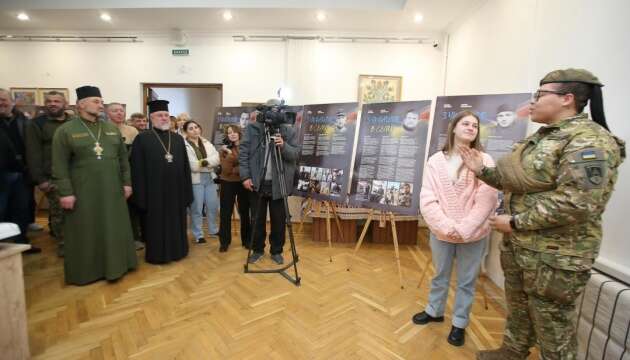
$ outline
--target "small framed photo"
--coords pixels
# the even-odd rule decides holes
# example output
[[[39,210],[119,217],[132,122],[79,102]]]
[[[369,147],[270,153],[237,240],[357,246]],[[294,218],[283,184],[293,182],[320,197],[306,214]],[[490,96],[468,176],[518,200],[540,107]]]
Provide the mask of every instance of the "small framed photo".
[[[64,94],[65,97],[67,102],[69,102],[69,92],[68,88],[38,88],[38,105],[44,105],[45,96],[50,92],[55,91],[59,92]]]
[[[10,88],[11,95],[15,102],[15,105],[19,107],[24,106],[32,106],[37,105],[37,88]]]
[[[402,82],[402,76],[366,75],[359,75],[358,100],[360,104],[392,102],[397,102],[401,100]]]

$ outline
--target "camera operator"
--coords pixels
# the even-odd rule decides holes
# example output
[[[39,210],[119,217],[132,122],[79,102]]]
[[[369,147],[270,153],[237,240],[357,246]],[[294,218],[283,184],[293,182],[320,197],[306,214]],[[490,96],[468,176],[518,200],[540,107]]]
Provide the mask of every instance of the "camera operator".
[[[281,264],[285,261],[282,256],[283,246],[285,241],[286,217],[280,183],[279,175],[276,168],[275,158],[271,152],[265,175],[262,171],[267,153],[274,145],[282,156],[284,172],[288,177],[285,182],[287,194],[291,192],[297,159],[299,152],[295,130],[284,121],[274,122],[267,121],[270,110],[258,114],[257,121],[248,125],[245,129],[243,138],[240,144],[239,162],[240,178],[245,188],[252,192],[250,197],[252,213],[255,218],[253,231],[255,235],[252,245],[252,253],[247,262],[255,263],[263,256],[265,247],[267,207],[269,207],[271,224],[270,245],[271,259],[277,264]],[[281,103],[277,100],[273,99],[267,102],[267,108],[271,108],[274,113],[270,115],[279,115]],[[265,128],[274,135],[271,140],[272,144],[266,144]],[[258,204],[259,197],[262,203]]]

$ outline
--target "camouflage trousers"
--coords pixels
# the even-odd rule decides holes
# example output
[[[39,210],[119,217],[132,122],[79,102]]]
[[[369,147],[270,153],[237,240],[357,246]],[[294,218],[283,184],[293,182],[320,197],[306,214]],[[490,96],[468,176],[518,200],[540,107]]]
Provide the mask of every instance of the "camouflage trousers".
[[[542,359],[554,359],[570,360],[577,359],[577,320],[576,301],[583,291],[590,276],[590,271],[574,271],[552,267],[541,260],[541,253],[525,249],[505,240],[501,253],[501,264],[505,277],[505,290],[508,312],[503,345],[523,355],[524,360],[531,347],[538,343]]]
[[[63,231],[64,211],[61,206],[59,200],[59,194],[57,189],[52,189],[46,193],[47,199],[48,199],[50,220],[50,228],[55,235],[58,242],[61,243],[63,242]]]

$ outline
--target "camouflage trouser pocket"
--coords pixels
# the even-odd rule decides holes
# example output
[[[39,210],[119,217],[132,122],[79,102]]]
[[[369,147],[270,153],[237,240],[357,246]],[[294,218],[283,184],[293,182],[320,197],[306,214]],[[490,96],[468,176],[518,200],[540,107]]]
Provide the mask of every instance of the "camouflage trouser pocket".
[[[541,262],[536,270],[536,279],[531,279],[534,286],[534,290],[536,295],[545,299],[561,304],[572,304],[579,296],[582,292],[590,276],[589,271],[573,271],[554,268],[546,264]]]

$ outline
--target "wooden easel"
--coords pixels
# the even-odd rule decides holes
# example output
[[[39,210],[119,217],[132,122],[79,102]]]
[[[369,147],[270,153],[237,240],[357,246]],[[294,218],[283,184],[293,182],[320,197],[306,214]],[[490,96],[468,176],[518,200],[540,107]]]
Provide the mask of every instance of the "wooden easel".
[[[399,252],[397,232],[396,229],[396,221],[395,216],[391,211],[387,214],[379,213],[380,221],[383,225],[388,219],[391,223],[392,235],[395,252],[395,256],[398,269],[399,280],[401,289],[405,289],[402,280],[402,275]],[[353,253],[353,259],[356,259],[356,255],[358,251],[361,246],[366,234],[373,219],[375,214],[375,210],[371,208],[368,214],[367,219],[363,229]],[[350,266],[348,266],[347,271],[350,271]]]
[[[300,223],[301,231],[303,230],[304,218],[308,215],[314,212],[319,215],[321,208],[322,203],[326,208],[326,234],[328,243],[329,251],[329,261],[332,262],[332,234],[330,217],[331,211],[333,215],[336,223],[338,233],[343,243],[344,241],[343,234],[340,223],[338,215],[336,209],[336,205],[331,201],[319,201],[308,198],[307,201],[307,205],[302,211],[302,215]]]

